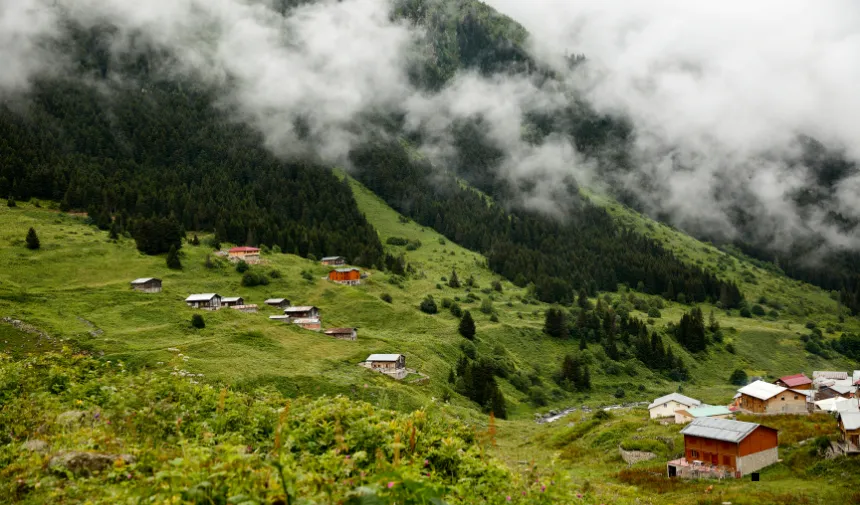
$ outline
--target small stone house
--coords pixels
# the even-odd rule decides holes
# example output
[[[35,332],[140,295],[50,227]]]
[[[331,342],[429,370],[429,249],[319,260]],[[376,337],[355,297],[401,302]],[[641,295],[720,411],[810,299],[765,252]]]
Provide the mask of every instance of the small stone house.
[[[778,461],[778,430],[753,423],[707,417],[695,419],[680,431],[684,436],[684,457],[667,464],[668,477],[696,478],[707,477],[733,477],[738,478],[757,471]]]
[[[139,278],[130,282],[131,288],[137,291],[147,293],[158,293],[162,291],[162,280],[157,278]]]
[[[340,256],[329,256],[321,258],[321,264],[329,266],[340,266],[345,265],[345,258]]]
[[[700,406],[701,402],[697,400],[678,393],[672,393],[656,399],[648,406],[650,419],[666,418],[675,416],[676,411]]]
[[[265,300],[264,304],[274,307],[282,309],[289,307],[291,303],[290,300],[283,298],[272,298]]]
[[[349,340],[353,341],[357,339],[357,330],[354,328],[332,328],[324,331],[325,334],[334,338],[341,340]]]
[[[321,323],[320,319],[316,318],[290,318],[290,322],[299,326],[306,330],[319,331],[321,330]]]
[[[745,411],[756,414],[796,414],[808,412],[807,395],[804,391],[796,391],[759,380],[737,390],[740,395],[738,403],[739,408]]]
[[[193,294],[186,298],[185,301],[189,307],[207,310],[218,310],[221,306],[221,296],[216,293],[206,293],[202,294]]]
[[[729,419],[734,415],[726,406],[701,406],[699,407],[679,410],[675,412],[675,424],[685,424],[690,422],[695,419],[702,418]]]
[[[375,371],[386,374],[396,379],[400,380],[406,377],[407,373],[405,365],[405,356],[401,354],[370,354],[362,364],[362,365]]]
[[[806,377],[802,372],[798,374],[781,377],[774,382],[775,385],[789,389],[802,390],[809,390],[813,388],[812,381],[810,378]]]
[[[318,308],[314,306],[291,306],[284,309],[284,314],[293,318],[309,318],[318,319],[320,315],[320,312]]]
[[[336,269],[329,272],[328,276],[329,280],[340,284],[351,285],[359,285],[361,282],[361,271],[356,268],[343,268],[341,269]]]
[[[228,250],[228,258],[232,261],[244,261],[250,264],[255,264],[260,262],[260,249],[255,247],[242,246],[240,247],[234,247]]]

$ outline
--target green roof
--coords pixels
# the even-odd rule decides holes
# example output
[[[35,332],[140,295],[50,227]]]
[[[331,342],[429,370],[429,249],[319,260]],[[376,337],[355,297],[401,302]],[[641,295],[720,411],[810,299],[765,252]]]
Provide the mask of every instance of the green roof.
[[[691,408],[686,410],[691,416],[695,418],[706,417],[710,417],[724,415],[729,415],[733,413],[725,406],[707,406],[705,407]]]

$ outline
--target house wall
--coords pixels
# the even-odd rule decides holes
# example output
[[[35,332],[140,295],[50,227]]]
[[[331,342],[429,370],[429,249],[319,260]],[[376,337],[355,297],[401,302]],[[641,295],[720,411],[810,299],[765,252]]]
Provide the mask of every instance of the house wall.
[[[352,332],[347,334],[343,333],[333,334],[329,334],[329,336],[331,336],[337,339],[342,340],[356,340],[357,336],[356,332],[352,330]]]
[[[701,461],[707,464],[718,466],[723,466],[735,469],[737,460],[739,456],[738,444],[710,439],[708,438],[685,435],[685,459],[690,462],[696,460]]]
[[[359,284],[361,276],[360,272],[356,270],[352,270],[348,272],[343,272],[331,271],[328,276],[329,280],[336,282],[348,284]]]
[[[778,461],[778,448],[776,447],[775,447],[748,455],[739,457],[737,461],[737,471],[743,476],[757,471],[760,469],[775,463]]]
[[[765,413],[772,414],[801,413],[808,413],[807,400],[805,395],[788,390],[768,400]]]
[[[343,259],[338,259],[336,260],[328,260],[322,261],[323,266],[324,265],[333,266],[340,266],[345,264],[345,260]]]
[[[649,410],[649,414],[651,419],[667,417],[674,417],[677,410],[686,409],[692,407],[691,405],[684,405],[673,400],[661,405],[657,406]]]

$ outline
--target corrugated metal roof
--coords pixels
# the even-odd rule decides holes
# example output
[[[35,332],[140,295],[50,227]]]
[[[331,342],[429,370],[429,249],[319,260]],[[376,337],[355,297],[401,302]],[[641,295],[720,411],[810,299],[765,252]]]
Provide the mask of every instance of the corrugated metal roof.
[[[139,278],[132,281],[131,280],[131,284],[144,284],[150,281],[160,281],[160,279],[154,278]]]
[[[700,401],[686,396],[679,393],[672,393],[656,399],[647,407],[650,409],[660,405],[662,405],[670,401],[675,401],[686,406],[694,407],[701,405]]]
[[[860,412],[840,412],[838,416],[841,420],[843,425],[846,430],[855,430],[860,429]]]
[[[812,383],[812,380],[804,375],[802,372],[798,374],[781,377],[779,380],[787,385],[789,388]]]
[[[727,407],[723,406],[705,406],[707,407],[690,408],[685,411],[695,418],[704,417],[718,416],[723,415],[728,415],[732,413]]]
[[[364,361],[372,362],[376,361],[381,362],[389,362],[396,361],[403,355],[399,354],[372,354]]]
[[[271,299],[266,299],[264,303],[269,304],[277,304],[282,303],[287,300],[284,298],[269,298]]]
[[[284,311],[285,313],[290,312],[305,312],[310,311],[318,308],[314,306],[293,306],[291,307],[287,307]]]
[[[202,294],[193,294],[186,298],[185,302],[191,302],[208,301],[214,298],[221,296],[216,293],[204,293]]]
[[[331,328],[324,331],[326,332],[323,333],[330,334],[328,333],[337,334],[341,334],[348,333],[350,334],[356,329],[352,328]]]
[[[319,324],[320,320],[316,318],[296,318],[291,320],[292,323],[299,324]]]
[[[839,380],[848,378],[847,372],[841,371],[813,371],[813,378],[822,378]]]
[[[357,268],[338,268],[340,269],[335,269],[336,272],[344,273],[354,271],[361,271]]]
[[[322,258],[321,261],[330,261],[335,260],[344,259],[343,257],[339,256],[328,256]]]
[[[856,399],[848,399],[839,397],[827,399],[814,402],[817,408],[823,411],[834,412],[841,412],[860,411],[860,408]]]
[[[241,297],[222,297],[222,303],[238,302],[244,299]]]
[[[785,388],[759,380],[752,383],[739,389],[737,392],[763,400],[767,400],[787,390],[787,388]]]
[[[832,390],[835,391],[841,395],[847,394],[856,391],[857,388],[854,386],[838,384],[835,384],[827,387]]]
[[[735,443],[739,443],[761,425],[755,423],[743,422],[731,420],[706,417],[701,417],[694,420],[683,429],[681,430],[681,434],[701,437]]]

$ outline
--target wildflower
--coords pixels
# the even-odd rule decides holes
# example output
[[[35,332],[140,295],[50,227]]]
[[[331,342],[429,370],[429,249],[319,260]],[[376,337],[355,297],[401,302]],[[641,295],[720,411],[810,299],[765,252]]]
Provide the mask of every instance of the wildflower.
[[[124,466],[125,465],[125,461],[123,459],[119,458],[113,462],[113,466],[117,468],[120,468]]]
[[[132,475],[131,473],[127,473],[126,476],[128,480],[131,480],[132,479]]]
[[[424,465],[425,467],[429,465],[429,460],[427,459],[424,460]]]
[[[577,492],[576,497],[580,499],[582,498],[582,494],[580,493],[578,493]]]
[[[389,481],[387,487],[390,489],[394,487],[395,483],[393,481]]]
[[[75,401],[76,405],[82,405],[83,403],[83,401],[79,399]]]
[[[545,492],[546,491],[546,487],[547,486],[543,485],[541,487],[541,492]]]
[[[108,419],[105,420],[106,424],[110,425],[111,423],[112,422]]]
[[[522,491],[522,496],[526,496],[527,492],[526,494],[526,491]]]
[[[507,496],[506,497],[506,501],[509,501],[509,503],[512,499],[513,498],[509,495]]]

